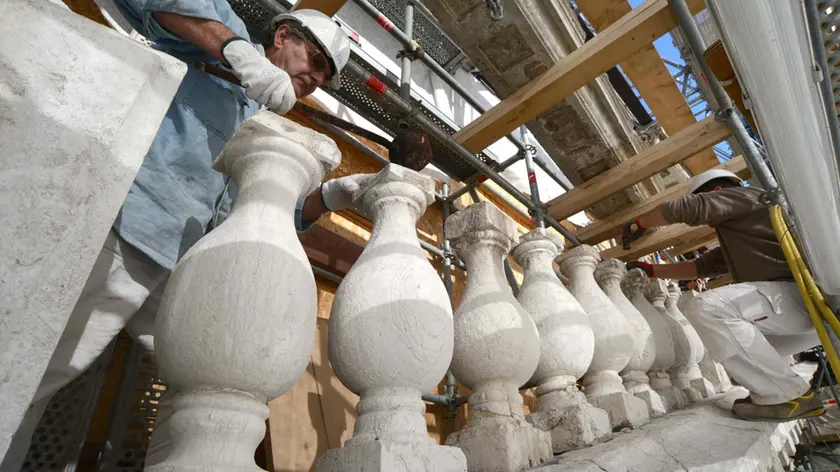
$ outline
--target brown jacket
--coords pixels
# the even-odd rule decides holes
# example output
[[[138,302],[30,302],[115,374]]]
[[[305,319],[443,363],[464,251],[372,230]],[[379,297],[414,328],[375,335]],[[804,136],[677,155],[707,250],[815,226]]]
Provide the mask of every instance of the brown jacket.
[[[771,224],[769,208],[758,200],[763,191],[751,188],[735,187],[697,194],[691,194],[663,204],[663,216],[668,223],[684,223],[691,226],[710,225],[715,229],[721,247],[712,250],[695,260],[699,277],[712,277],[730,273],[735,282],[758,281],[768,281],[792,278],[792,274],[787,264]]]

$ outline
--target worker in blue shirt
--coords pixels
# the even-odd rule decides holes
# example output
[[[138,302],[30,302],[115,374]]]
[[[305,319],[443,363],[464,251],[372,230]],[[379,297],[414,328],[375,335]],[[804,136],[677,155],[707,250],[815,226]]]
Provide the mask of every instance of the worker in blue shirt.
[[[231,204],[226,177],[211,168],[213,160],[243,121],[265,106],[282,114],[291,109],[298,98],[312,94],[320,85],[340,86],[339,74],[351,55],[348,37],[332,19],[315,10],[300,10],[276,16],[265,28],[260,37],[251,40],[243,21],[237,17],[226,0],[115,0],[126,20],[152,43],[153,47],[184,61],[189,69],[158,131],[64,331],[33,401],[0,468],[0,472],[19,472],[36,426],[52,395],[88,368],[124,328],[147,349],[153,350],[152,330],[159,300],[169,274],[179,257],[194,244]],[[298,206],[296,222],[299,230],[304,230],[326,211],[335,211],[351,206],[350,195],[368,175],[356,175],[328,181]],[[242,82],[241,88],[196,69],[197,61],[228,67]]]

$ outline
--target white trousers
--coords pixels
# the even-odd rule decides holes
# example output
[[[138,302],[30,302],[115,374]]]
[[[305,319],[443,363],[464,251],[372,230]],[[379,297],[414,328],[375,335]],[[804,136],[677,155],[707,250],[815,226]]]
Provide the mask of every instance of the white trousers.
[[[129,245],[112,231],[109,235],[63,332],[40,385],[0,467],[0,472],[19,472],[25,459],[33,434],[48,403],[57,391],[82,374],[103,352],[120,331],[124,328],[147,349],[153,350],[153,333],[154,319],[169,272]]]
[[[804,303],[794,282],[751,282],[729,285],[699,294],[687,304],[684,313],[698,333],[712,357],[723,365],[728,373],[741,385],[749,390],[751,399],[755,404],[764,405],[782,403],[802,395],[809,389],[808,383],[793,371],[785,357],[819,345],[819,340]]]

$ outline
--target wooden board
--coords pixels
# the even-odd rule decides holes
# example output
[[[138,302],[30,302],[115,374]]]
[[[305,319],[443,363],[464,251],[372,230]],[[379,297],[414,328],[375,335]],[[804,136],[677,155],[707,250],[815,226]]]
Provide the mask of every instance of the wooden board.
[[[548,203],[548,211],[556,220],[563,220],[591,206],[606,197],[622,190],[668,168],[701,150],[709,148],[730,135],[729,128],[723,123],[718,122],[711,116],[688,127],[655,145],[624,161],[554,199]]]
[[[596,221],[578,231],[577,235],[580,240],[587,244],[594,245],[613,237],[620,235],[624,223],[631,221],[648,212],[665,202],[679,197],[687,193],[691,183],[689,180],[671,187],[641,202],[632,205],[608,217]],[[743,156],[737,156],[717,166],[717,168],[731,171],[745,179],[749,178],[750,173]]]
[[[718,241],[716,232],[698,239],[693,240],[674,247],[668,252],[673,256],[675,256],[690,252],[700,248],[706,246],[716,243]]]
[[[696,122],[695,117],[679,88],[654,46],[651,44],[643,48],[638,52],[625,58],[619,65],[636,88],[665,132],[671,135]],[[584,0],[576,4],[598,33],[631,12],[632,8],[627,0]],[[686,159],[685,165],[692,173],[697,174],[716,166],[719,162],[716,155],[710,148]]]
[[[472,152],[479,152],[525,123],[535,118],[630,55],[636,53],[675,27],[677,23],[668,5],[668,0],[649,0],[605,29],[598,35],[571,53],[544,73],[521,88],[456,133],[453,138]],[[694,12],[699,11],[704,4],[703,0],[689,0],[689,7]]]
[[[664,227],[658,230],[645,235],[641,238],[634,242],[630,250],[625,250],[620,246],[616,246],[612,248],[605,250],[600,253],[602,259],[607,259],[611,258],[625,261],[634,260],[652,253],[659,250],[701,238],[714,233],[714,229],[708,226],[691,227],[684,224],[676,224]]]
[[[292,7],[292,11],[304,9],[312,9],[320,11],[331,17],[335,15],[348,0],[300,0]]]

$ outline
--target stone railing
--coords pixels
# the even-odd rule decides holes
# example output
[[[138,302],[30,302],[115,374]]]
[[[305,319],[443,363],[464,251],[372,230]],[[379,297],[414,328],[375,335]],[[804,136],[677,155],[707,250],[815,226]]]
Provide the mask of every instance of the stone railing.
[[[542,228],[519,237],[515,222],[488,202],[476,203],[447,218],[448,235],[468,274],[464,296],[453,313],[446,289],[418,243],[415,225],[434,199],[435,182],[422,174],[391,164],[353,194],[354,207],[374,222],[369,244],[337,289],[329,320],[329,358],[340,382],[360,397],[353,435],[341,448],[329,450],[318,459],[317,472],[392,471],[466,472],[513,472],[536,466],[560,453],[605,440],[615,431],[639,427],[670,410],[714,392],[699,366],[705,351],[696,333],[676,306],[679,293],[616,260],[601,261],[596,248],[578,246],[558,256],[564,241]],[[162,374],[179,393],[170,424],[174,448],[168,459],[149,471],[252,470],[253,451],[265,433],[266,402],[293,387],[307,363],[312,347],[316,308],[314,276],[295,234],[293,218],[296,202],[311,191],[340,158],[336,145],[322,135],[265,111],[244,124],[216,161],[216,168],[232,176],[240,191],[231,217],[190,250],[172,273],[157,322],[157,356]],[[444,446],[436,444],[427,434],[422,394],[433,391],[449,369],[471,391],[467,426],[449,435]],[[503,273],[503,260],[510,255],[524,268],[524,282],[515,298]],[[521,388],[536,387],[536,410],[525,417]],[[568,290],[553,271],[554,259],[569,280]]]

